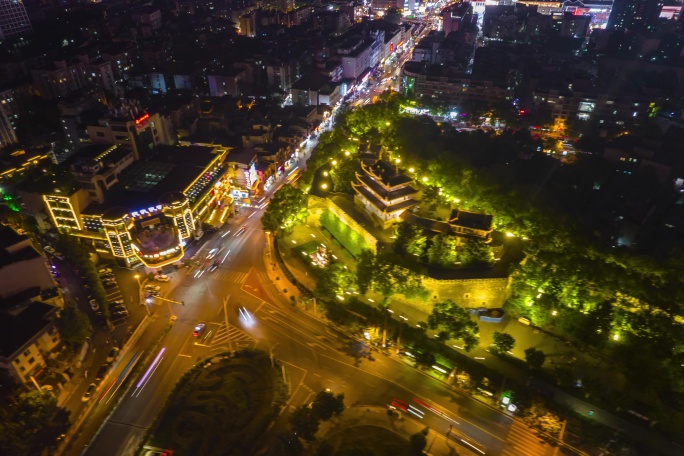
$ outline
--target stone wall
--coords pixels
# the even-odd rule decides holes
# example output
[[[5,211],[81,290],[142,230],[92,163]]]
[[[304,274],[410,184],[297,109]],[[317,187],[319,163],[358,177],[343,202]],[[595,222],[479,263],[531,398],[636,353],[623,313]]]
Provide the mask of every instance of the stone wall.
[[[312,195],[309,195],[308,201],[309,217],[306,223],[312,226],[320,226],[319,220],[321,215],[325,210],[329,210],[352,230],[359,234],[364,240],[371,251],[375,254],[377,253],[377,239],[343,210],[328,198],[323,198]]]

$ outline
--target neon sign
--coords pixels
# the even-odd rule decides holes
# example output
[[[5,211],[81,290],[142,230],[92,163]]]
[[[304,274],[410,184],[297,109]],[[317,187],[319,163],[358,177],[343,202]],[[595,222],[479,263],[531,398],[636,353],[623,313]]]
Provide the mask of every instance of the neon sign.
[[[146,209],[140,209],[139,211],[135,211],[131,212],[131,216],[136,217],[142,216],[144,215],[148,215],[155,212],[162,210],[162,205],[158,205],[154,207],[150,207]]]
[[[135,119],[135,123],[138,128],[142,127],[147,120],[148,120],[150,116],[147,112],[137,119]]]

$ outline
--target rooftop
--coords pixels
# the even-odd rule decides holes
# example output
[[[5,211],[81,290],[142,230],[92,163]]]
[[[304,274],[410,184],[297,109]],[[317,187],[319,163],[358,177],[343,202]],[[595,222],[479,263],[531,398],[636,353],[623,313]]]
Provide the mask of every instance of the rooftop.
[[[18,314],[14,315],[5,312],[0,313],[0,357],[7,358],[11,357],[20,349],[37,335],[52,324],[50,316],[56,309],[55,307],[41,302],[32,302]]]
[[[162,196],[170,192],[183,191],[199,177],[216,157],[213,148],[201,146],[157,146],[150,160],[139,161],[130,167],[122,176],[120,182],[107,193],[105,202],[101,204],[92,203],[83,211],[83,215],[101,215],[108,210],[119,207],[133,210],[157,205]]]

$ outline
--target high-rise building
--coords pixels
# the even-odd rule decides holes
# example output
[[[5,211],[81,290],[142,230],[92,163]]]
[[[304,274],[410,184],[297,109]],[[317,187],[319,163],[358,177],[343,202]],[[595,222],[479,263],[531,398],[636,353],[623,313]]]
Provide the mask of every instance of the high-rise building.
[[[0,0],[0,41],[27,33],[32,31],[31,24],[25,7],[22,0]]]
[[[664,3],[663,0],[614,0],[608,24],[609,29],[621,30],[650,29],[654,27],[659,18]]]

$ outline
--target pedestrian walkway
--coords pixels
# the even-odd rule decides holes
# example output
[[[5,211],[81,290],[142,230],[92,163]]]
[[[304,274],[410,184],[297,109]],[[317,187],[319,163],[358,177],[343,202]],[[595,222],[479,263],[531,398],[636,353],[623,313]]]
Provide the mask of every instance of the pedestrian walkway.
[[[239,284],[243,284],[247,278],[249,272],[243,272],[232,270],[219,268],[210,275],[212,279]]]
[[[552,454],[553,448],[549,445],[541,441],[534,431],[523,424],[513,420],[506,438],[506,447],[501,451],[501,456],[518,456],[522,455],[529,456],[548,456]]]

